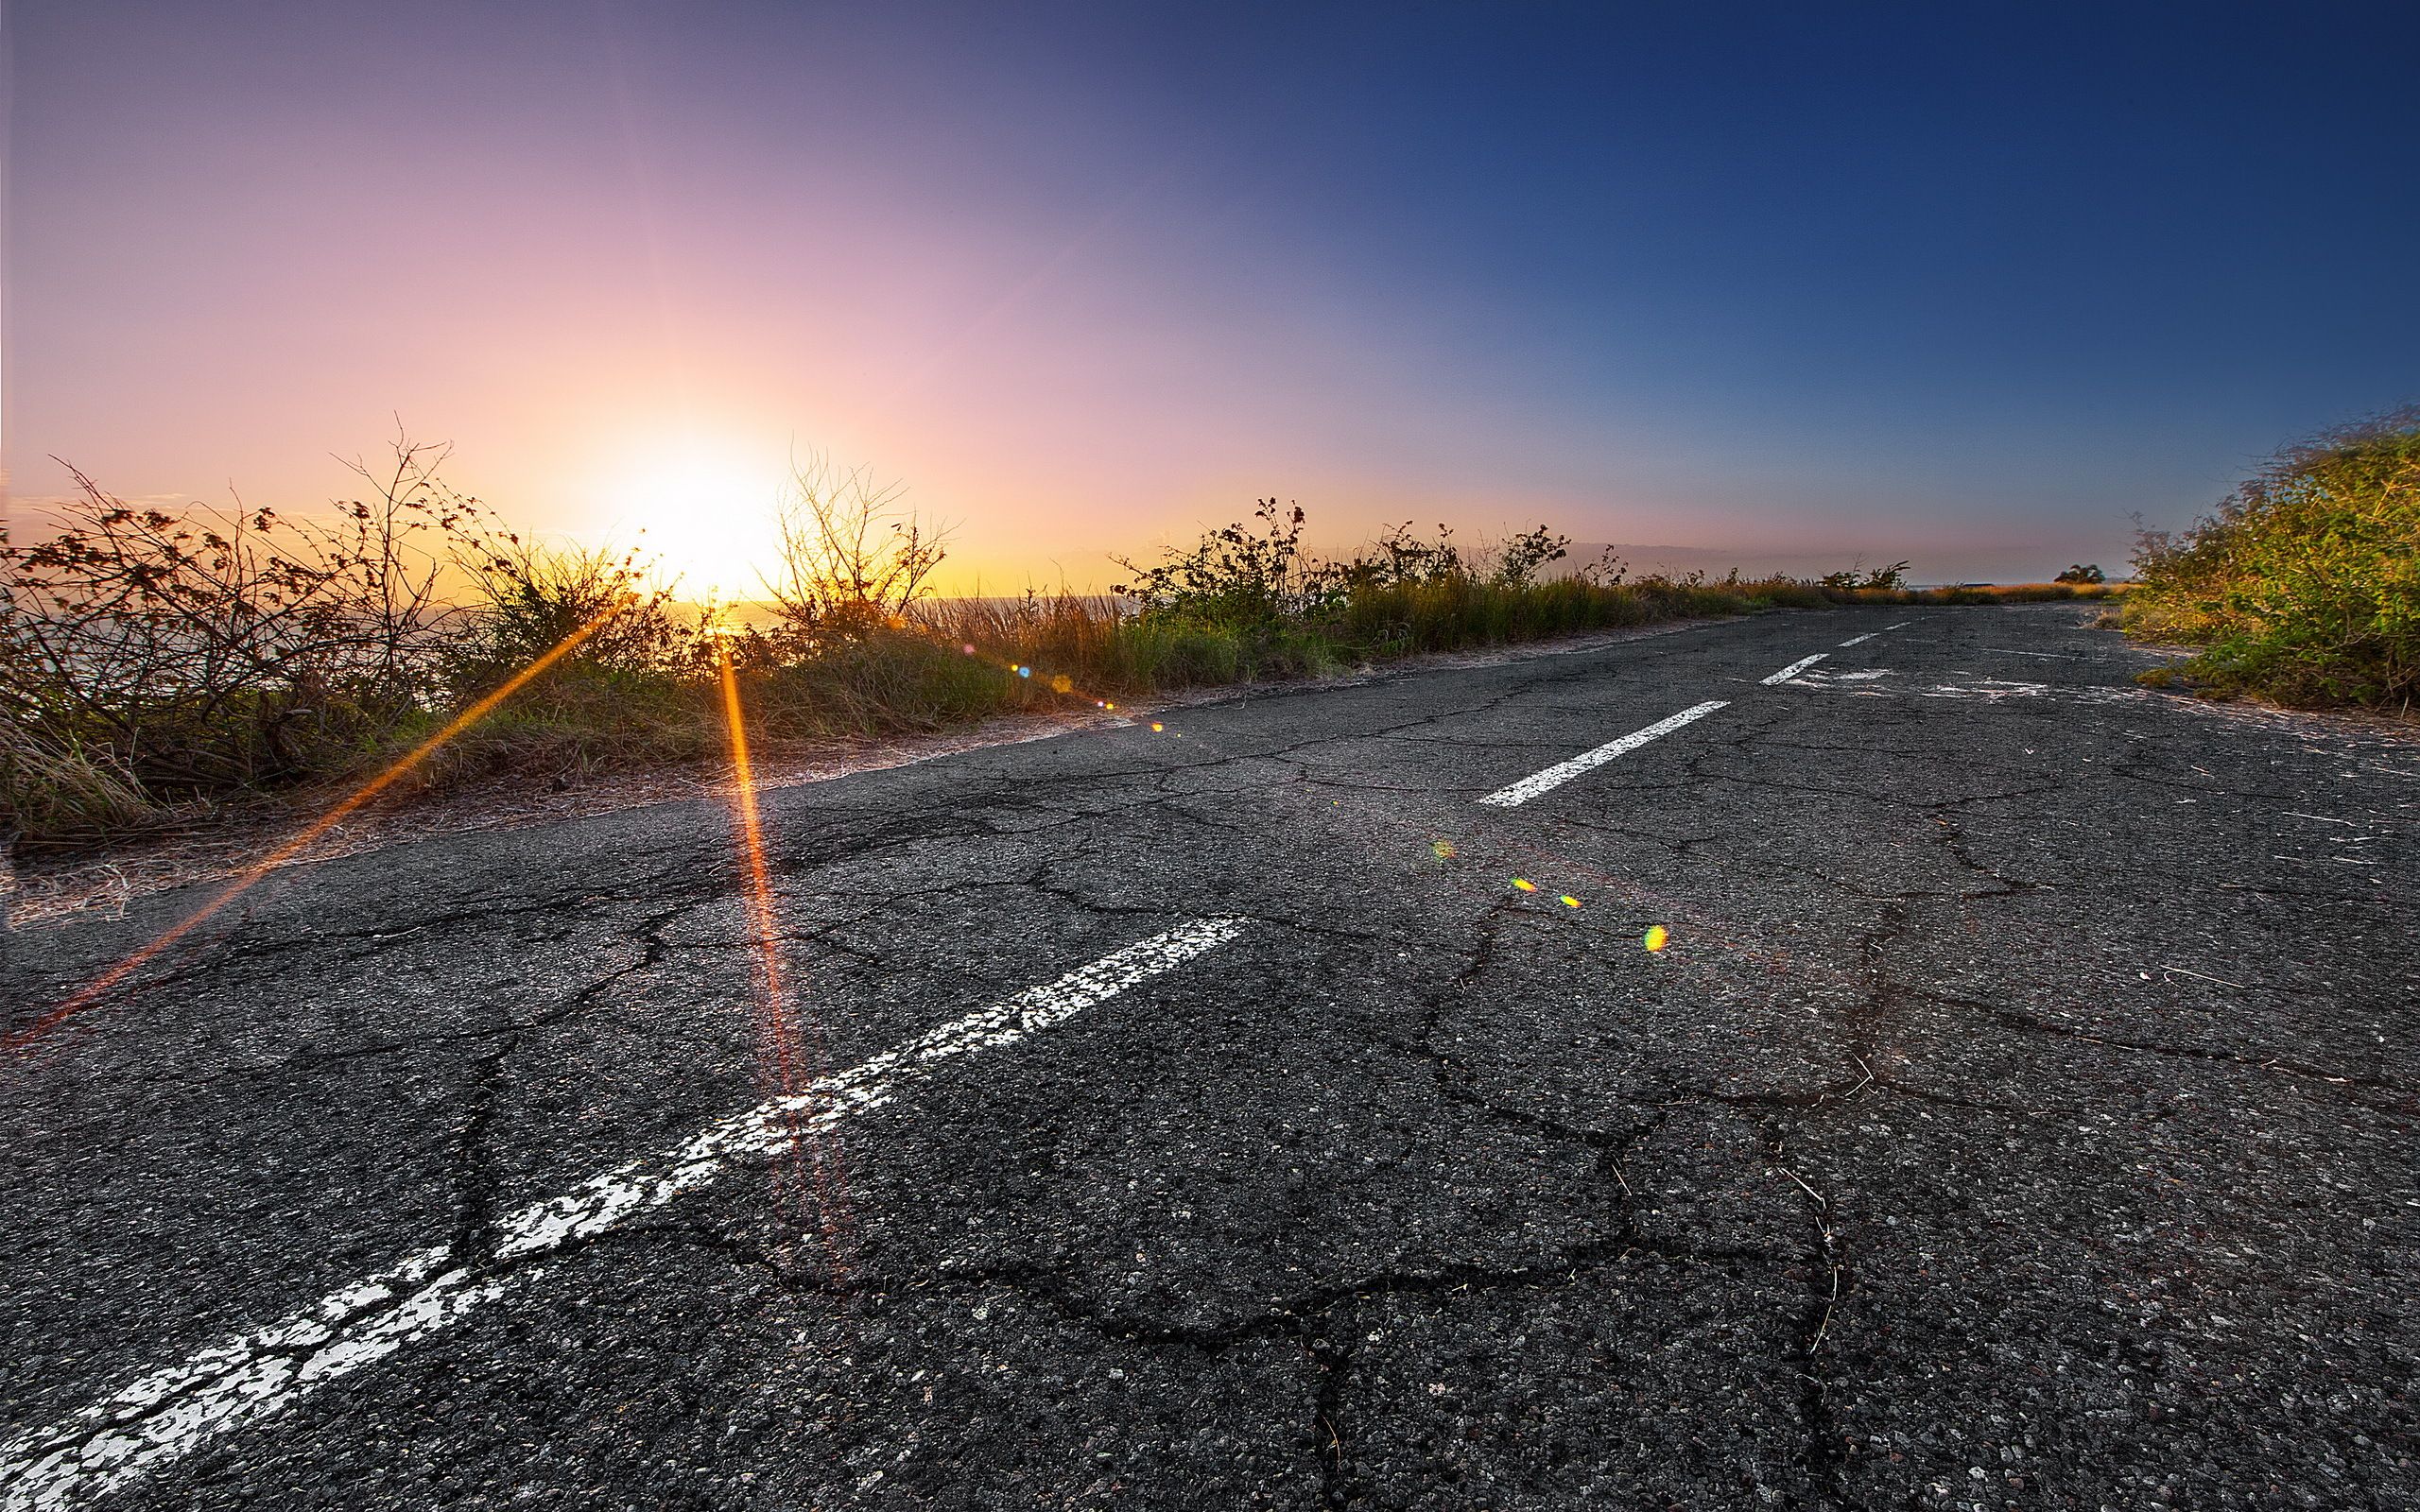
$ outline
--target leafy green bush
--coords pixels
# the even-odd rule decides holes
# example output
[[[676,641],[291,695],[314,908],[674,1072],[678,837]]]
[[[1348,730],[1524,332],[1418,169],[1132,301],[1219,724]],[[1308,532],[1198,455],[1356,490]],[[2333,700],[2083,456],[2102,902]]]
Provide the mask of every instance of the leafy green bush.
[[[2151,675],[2156,681],[2178,677],[2216,692],[2253,692],[2293,704],[2348,703],[2407,709],[2420,685],[2420,409],[2408,409],[2289,446],[2237,489],[2214,512],[2181,534],[2142,530],[2134,560],[2137,586],[2125,599],[2123,625],[2132,636],[2201,647],[2192,660]]]
[[[594,627],[549,676],[559,679],[597,672],[629,676],[700,673],[711,662],[700,627],[676,617],[669,588],[648,586],[650,565],[634,547],[617,554],[608,549],[531,543],[515,535],[468,543],[455,554],[468,586],[441,656],[447,682],[455,697],[466,703],[500,684],[586,627]]]
[[[1349,586],[1305,556],[1301,541],[1305,514],[1298,504],[1281,507],[1273,497],[1256,502],[1253,524],[1237,523],[1207,532],[1190,548],[1167,548],[1161,563],[1149,567],[1120,555],[1112,558],[1132,576],[1132,581],[1113,587],[1112,593],[1130,600],[1145,617],[1232,628],[1270,625],[1315,610],[1333,593]]]

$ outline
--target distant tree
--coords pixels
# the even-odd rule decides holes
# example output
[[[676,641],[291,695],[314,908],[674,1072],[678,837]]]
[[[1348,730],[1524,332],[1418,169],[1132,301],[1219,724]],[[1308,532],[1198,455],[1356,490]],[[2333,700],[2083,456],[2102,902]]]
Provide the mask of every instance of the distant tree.
[[[2097,564],[2075,564],[2056,576],[2054,582],[2066,584],[2100,584],[2106,580],[2104,571]]]

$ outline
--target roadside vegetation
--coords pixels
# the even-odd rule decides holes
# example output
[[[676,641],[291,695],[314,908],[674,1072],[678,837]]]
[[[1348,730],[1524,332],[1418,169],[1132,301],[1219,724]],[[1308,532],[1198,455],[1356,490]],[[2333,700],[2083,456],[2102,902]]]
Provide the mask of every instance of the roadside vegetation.
[[[2141,531],[2134,564],[2138,586],[2126,597],[2121,623],[2133,637],[2199,648],[2192,659],[2145,675],[2146,680],[2183,682],[2215,694],[2252,694],[2290,705],[2351,704],[2409,714],[2420,687],[2420,407],[2352,425],[2286,448],[2241,484],[2214,512],[2181,533]]]
[[[1674,619],[1849,603],[1926,604],[2098,595],[2098,583],[1911,590],[1902,563],[1818,579],[1631,576],[1617,559],[1571,564],[1568,540],[1542,526],[1482,549],[1401,524],[1342,559],[1308,553],[1301,507],[1262,499],[1251,517],[1125,570],[1111,594],[942,600],[929,588],[947,539],[871,474],[810,460],[792,479],[762,612],[739,617],[679,602],[643,555],[534,541],[442,478],[442,450],[403,443],[330,518],[293,520],[268,509],[169,512],[126,504],[85,476],[41,540],[0,542],[0,829],[29,848],[67,848],[198,823],[232,805],[366,777],[441,730],[571,637],[579,644],[411,771],[406,791],[510,771],[567,786],[604,767],[704,759],[724,749],[718,677],[729,662],[758,740],[807,742],[934,729],[994,714],[1090,707],[1172,690],[1308,677],[1407,656],[1565,636]]]

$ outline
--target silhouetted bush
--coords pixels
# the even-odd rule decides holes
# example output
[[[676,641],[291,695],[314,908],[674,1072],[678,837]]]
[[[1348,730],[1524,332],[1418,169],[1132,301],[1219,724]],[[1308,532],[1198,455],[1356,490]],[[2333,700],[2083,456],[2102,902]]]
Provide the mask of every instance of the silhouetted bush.
[[[292,522],[266,508],[170,512],[128,505],[77,472],[78,493],[56,510],[53,533],[23,547],[0,537],[0,699],[7,711],[0,786],[19,824],[37,836],[114,833],[184,800],[272,784],[344,765],[443,695],[443,649],[459,615],[440,586],[451,550],[486,531],[485,511],[436,482],[437,453],[399,441],[392,470],[372,476],[369,496],[340,505],[332,522]]]

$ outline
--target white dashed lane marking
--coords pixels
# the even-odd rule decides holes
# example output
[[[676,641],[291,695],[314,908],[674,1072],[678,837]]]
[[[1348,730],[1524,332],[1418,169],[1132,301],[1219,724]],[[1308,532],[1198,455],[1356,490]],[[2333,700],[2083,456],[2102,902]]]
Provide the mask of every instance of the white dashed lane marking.
[[[1806,657],[1761,679],[1764,685],[1775,685],[1790,679],[1813,665],[1826,659],[1828,653],[1818,653]]]
[[[1705,701],[1574,758],[1543,770],[1479,799],[1480,804],[1513,808],[1582,774],[1723,707],[1727,700]]]
[[[1876,638],[1885,632],[1881,631],[1876,631],[1851,638],[1840,644],[1841,648],[1854,646]]]
[[[719,1120],[678,1146],[605,1172],[566,1194],[512,1211],[498,1222],[491,1264],[510,1267],[489,1275],[456,1263],[444,1245],[414,1250],[385,1270],[251,1332],[232,1337],[138,1380],[70,1418],[0,1445],[0,1512],[40,1512],[87,1502],[188,1452],[212,1436],[273,1415],[312,1389],[385,1357],[529,1281],[544,1268],[525,1262],[600,1232],[711,1183],[737,1160],[769,1156],[793,1141],[884,1105],[951,1060],[1016,1043],[1238,936],[1242,919],[1195,919],[914,1039],[849,1070],[819,1078],[802,1091]]]

